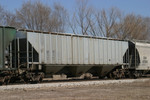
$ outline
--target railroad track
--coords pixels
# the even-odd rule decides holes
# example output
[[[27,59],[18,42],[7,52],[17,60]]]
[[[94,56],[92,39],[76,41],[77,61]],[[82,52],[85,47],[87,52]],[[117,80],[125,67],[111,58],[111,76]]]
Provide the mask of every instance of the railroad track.
[[[92,79],[87,79],[73,78],[59,79],[48,78],[44,78],[42,82],[32,82],[26,83],[22,81],[14,82],[16,83],[2,84],[1,86],[15,85],[28,84],[37,84],[50,83],[55,83],[68,82],[75,82],[86,81],[90,81],[103,80],[109,80],[107,79],[100,79],[97,77],[96,77]]]
[[[7,84],[0,86],[1,87],[5,86],[4,87],[14,86],[29,85],[35,85],[50,84],[57,84],[70,83],[74,83],[89,82],[97,82],[95,83],[99,82],[98,83],[100,82],[100,84],[105,83],[109,83],[116,82],[114,83],[120,82],[118,83],[123,82],[125,82],[127,80],[131,80],[128,82],[132,81],[141,80],[150,80],[150,76],[146,76],[148,77],[143,77],[136,79],[128,79],[130,78],[122,79],[101,79],[97,78],[89,79],[76,79],[78,78],[74,79],[68,78],[69,79],[61,80],[55,80],[48,78],[44,78],[42,82],[38,83],[34,82],[27,83],[21,82],[12,83],[5,85]]]
[[[110,84],[119,84],[126,83],[141,82],[150,81],[150,78],[140,78],[138,79],[127,79],[113,80],[115,79],[111,80],[110,79],[108,80],[79,80],[81,81],[77,80],[75,80],[69,81],[71,80],[65,81],[54,81],[46,82],[35,84],[18,84],[8,85],[0,86],[0,91],[15,90],[15,91],[18,90],[30,90],[34,89],[32,90],[39,89],[48,89],[63,88],[81,87],[94,86],[100,86]]]

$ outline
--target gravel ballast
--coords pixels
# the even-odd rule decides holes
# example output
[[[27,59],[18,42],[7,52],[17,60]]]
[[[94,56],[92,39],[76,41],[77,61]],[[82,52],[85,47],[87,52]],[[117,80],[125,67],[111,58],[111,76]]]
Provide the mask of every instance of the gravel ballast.
[[[114,84],[130,83],[137,82],[142,82],[149,81],[150,79],[146,78],[147,79],[131,79],[115,80],[103,80],[89,81],[73,82],[66,82],[54,83],[50,83],[34,84],[28,84],[14,85],[0,86],[0,91],[15,90],[20,90],[35,89],[40,89],[55,88],[66,88],[71,87],[69,88],[73,87],[77,87],[92,86],[97,86],[101,85]]]

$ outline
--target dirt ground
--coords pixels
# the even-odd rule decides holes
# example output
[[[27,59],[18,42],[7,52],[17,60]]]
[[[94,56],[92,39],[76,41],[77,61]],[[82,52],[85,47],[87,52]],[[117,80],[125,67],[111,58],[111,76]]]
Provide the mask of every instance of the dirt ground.
[[[127,83],[117,84],[113,84],[97,86],[82,87],[66,88],[56,88],[51,89],[47,88],[48,89],[32,90],[21,90],[5,91],[1,91],[0,94],[0,100],[150,100],[150,81],[146,81],[146,82]]]

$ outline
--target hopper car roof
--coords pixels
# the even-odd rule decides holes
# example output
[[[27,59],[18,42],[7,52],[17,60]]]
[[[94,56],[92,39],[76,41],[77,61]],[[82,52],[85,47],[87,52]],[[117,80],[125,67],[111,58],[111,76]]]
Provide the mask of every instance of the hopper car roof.
[[[73,36],[81,37],[94,38],[101,39],[112,40],[125,41],[129,41],[135,43],[136,42],[149,43],[150,43],[150,41],[148,40],[138,40],[132,39],[134,40],[122,39],[109,38],[105,37],[95,36],[84,35],[78,34],[67,33],[55,32],[39,31],[37,30],[21,29],[16,29],[15,27],[9,26],[0,26],[0,28],[10,28],[18,30],[16,31],[20,31],[33,32],[37,33],[50,34],[55,34],[60,35]]]
[[[22,29],[18,29],[18,31],[21,31],[32,32],[46,34],[54,34],[59,35],[72,36],[80,37],[91,38],[101,39],[110,40],[124,41],[128,41],[130,40],[125,40],[112,38],[103,37],[95,36],[84,35],[78,34],[67,33],[55,32],[50,32],[42,31],[32,30]]]
[[[7,26],[0,26],[0,28],[8,28],[17,29],[15,27]]]

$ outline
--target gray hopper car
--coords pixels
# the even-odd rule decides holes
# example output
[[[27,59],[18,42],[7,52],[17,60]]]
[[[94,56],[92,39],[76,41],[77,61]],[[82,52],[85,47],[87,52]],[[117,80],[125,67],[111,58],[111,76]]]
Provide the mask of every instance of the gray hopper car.
[[[38,65],[39,69],[40,69],[44,71],[45,75],[47,75],[51,76],[55,74],[64,74],[68,76],[79,76],[85,73],[90,73],[94,75],[99,75],[97,76],[102,77],[109,73],[111,70],[118,66],[129,65],[123,61],[128,53],[127,48],[128,50],[128,41],[122,41],[110,39],[101,38],[85,36],[75,35],[69,34],[49,33],[45,34],[45,33],[34,32],[26,31],[28,30],[24,31],[18,31],[17,33],[18,51],[21,52],[25,51],[29,54],[26,54],[28,57],[27,61],[23,62],[19,62],[17,63],[22,64],[27,63],[27,67],[29,67],[33,66],[33,69],[36,69]],[[26,41],[25,45],[21,46]],[[19,55],[19,57],[20,57],[25,55]]]
[[[41,81],[43,77],[54,77],[58,75],[70,77],[84,77],[84,78],[93,76],[97,76],[101,78],[105,77],[116,78],[123,78],[133,76],[139,76],[149,72],[150,62],[149,64],[150,58],[149,52],[150,48],[150,43],[146,42],[121,40],[104,38],[88,36],[70,34],[43,32],[28,30],[16,30],[15,28],[5,27],[1,27],[0,34],[1,47],[0,51],[1,53],[0,58],[0,73],[1,81],[3,82],[6,80],[16,79],[16,77],[20,77],[26,81]],[[4,39],[3,37],[9,37]]]

